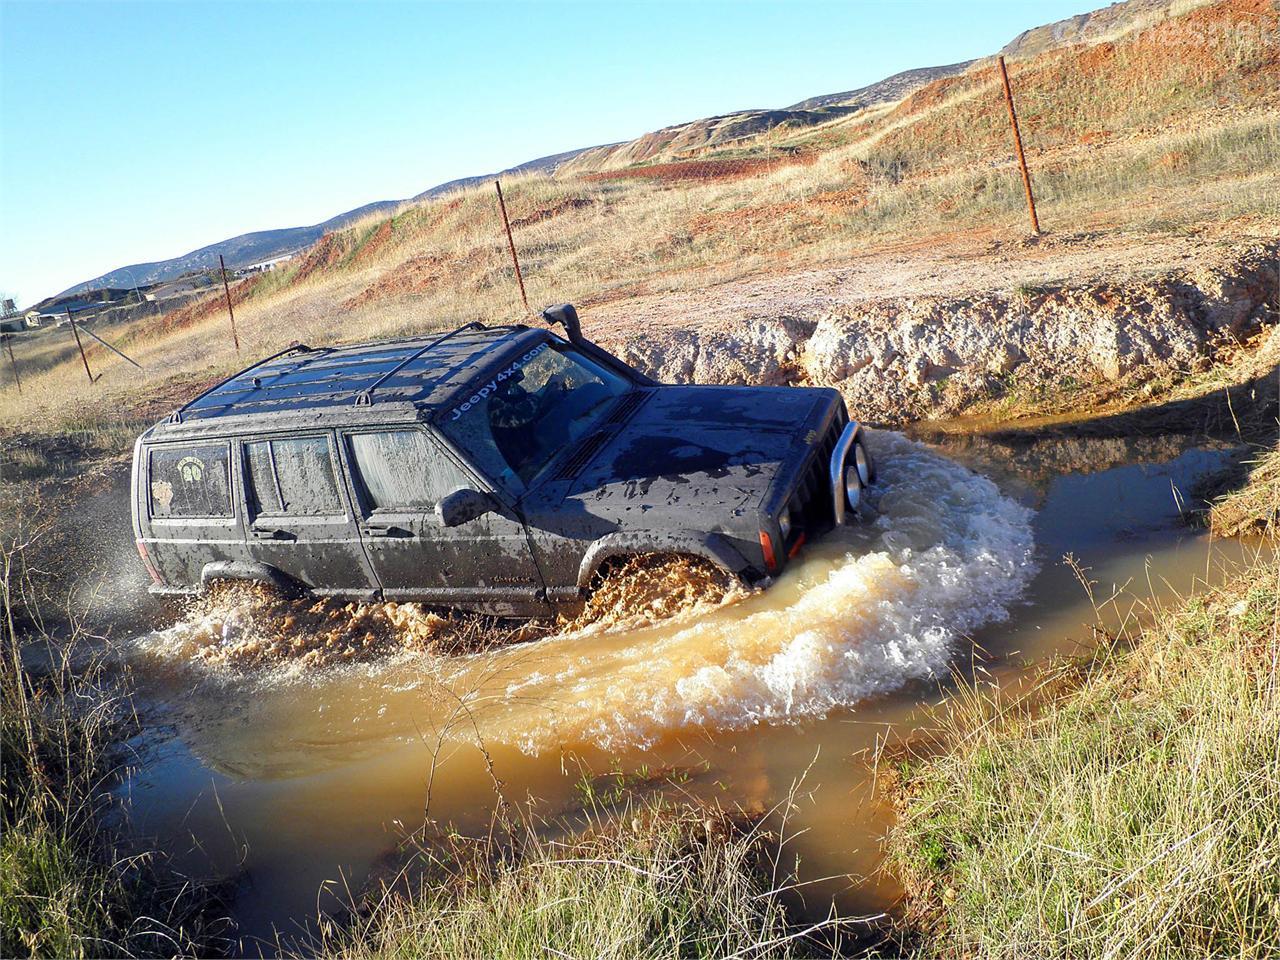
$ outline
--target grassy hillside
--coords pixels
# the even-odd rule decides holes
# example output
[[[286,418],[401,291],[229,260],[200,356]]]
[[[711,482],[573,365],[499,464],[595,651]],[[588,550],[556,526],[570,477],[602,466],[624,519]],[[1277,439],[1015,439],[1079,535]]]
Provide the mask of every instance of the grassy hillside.
[[[1026,236],[1025,213],[999,82],[989,62],[928,84],[897,104],[881,105],[804,128],[777,127],[727,148],[699,152],[696,159],[510,180],[504,186],[532,304],[572,300],[585,309],[651,292],[699,288],[741,276],[845,262],[874,250],[928,251],[944,238],[962,238],[980,252]],[[1222,0],[1100,43],[1055,49],[1010,63],[1045,230],[1065,244],[1085,244],[1098,235],[1195,233],[1207,236],[1273,235],[1280,216],[1280,19],[1270,0]],[[246,360],[296,340],[319,342],[399,334],[475,319],[508,320],[522,315],[492,188],[488,185],[427,201],[328,235],[289,268],[242,282],[232,290]],[[173,374],[212,375],[243,364],[231,352],[224,310],[216,298],[169,315],[164,324],[138,323],[117,333],[148,368],[141,384],[135,371],[103,354],[103,381],[89,388],[71,346],[60,365],[30,378],[22,406],[10,385],[0,395],[9,419],[53,416],[105,392],[133,393]]]

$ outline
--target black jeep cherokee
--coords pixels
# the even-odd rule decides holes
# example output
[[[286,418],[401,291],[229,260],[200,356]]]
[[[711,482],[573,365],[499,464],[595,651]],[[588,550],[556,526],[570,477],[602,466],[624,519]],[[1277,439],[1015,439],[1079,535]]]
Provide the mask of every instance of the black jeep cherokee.
[[[317,349],[295,345],[220,383],[145,432],[134,447],[132,505],[137,547],[159,593],[194,593],[219,580],[257,581],[320,595],[411,600],[510,617],[540,616],[583,598],[603,564],[638,555],[695,555],[750,583],[768,582],[811,539],[847,519],[874,474],[857,425],[849,422],[841,395],[830,389],[663,385],[656,383],[582,337],[574,309],[566,304],[543,315],[566,329],[567,341],[542,328],[471,324],[440,336]]]

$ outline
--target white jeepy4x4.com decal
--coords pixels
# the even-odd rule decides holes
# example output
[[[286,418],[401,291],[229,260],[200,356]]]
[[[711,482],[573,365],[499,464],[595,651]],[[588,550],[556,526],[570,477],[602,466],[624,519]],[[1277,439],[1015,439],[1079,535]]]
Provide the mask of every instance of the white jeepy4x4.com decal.
[[[450,420],[457,420],[466,412],[496,391],[498,384],[510,378],[532,359],[548,348],[549,344],[544,342],[533,348],[513,362],[480,388],[464,402],[453,409]]]

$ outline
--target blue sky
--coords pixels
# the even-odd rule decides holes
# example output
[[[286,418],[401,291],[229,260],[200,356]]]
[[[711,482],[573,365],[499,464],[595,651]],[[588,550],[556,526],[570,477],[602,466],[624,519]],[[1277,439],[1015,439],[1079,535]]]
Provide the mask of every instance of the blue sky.
[[[121,265],[165,258],[248,231],[314,223],[372,200],[405,198],[444,180],[486,172],[574,147],[626,139],[672,123],[743,108],[784,106],[809,96],[855,88],[911,67],[948,63],[992,53],[1023,29],[1090,9],[1089,0],[1012,0],[814,3],[288,3],[0,2],[0,290],[26,304]]]

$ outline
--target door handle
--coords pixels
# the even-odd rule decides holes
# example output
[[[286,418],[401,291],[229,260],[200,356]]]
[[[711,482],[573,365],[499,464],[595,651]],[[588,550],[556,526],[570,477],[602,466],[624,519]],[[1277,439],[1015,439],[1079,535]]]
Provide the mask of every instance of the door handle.
[[[260,528],[255,526],[251,528],[252,535],[255,539],[266,540],[296,540],[296,534],[284,529],[278,528]]]
[[[393,537],[406,537],[412,535],[408,530],[392,525],[365,525],[361,531],[364,536],[388,538]]]

